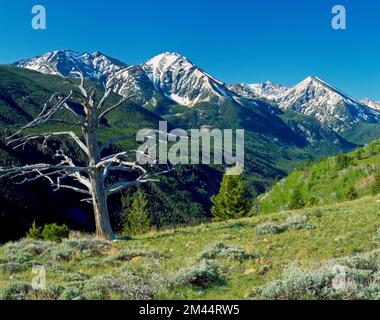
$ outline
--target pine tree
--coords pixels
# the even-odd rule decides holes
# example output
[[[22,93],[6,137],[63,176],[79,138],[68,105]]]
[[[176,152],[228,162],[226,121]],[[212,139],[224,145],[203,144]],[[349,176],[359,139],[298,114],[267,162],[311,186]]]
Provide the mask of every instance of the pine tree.
[[[137,195],[135,196],[131,206],[129,210],[127,211],[126,222],[124,226],[124,233],[127,235],[136,235],[146,233],[149,229],[151,225],[151,222],[148,207],[148,202],[142,192],[138,191]]]
[[[250,209],[250,201],[246,197],[246,189],[244,181],[243,175],[229,175],[225,174],[222,180],[219,193],[215,196],[211,198],[213,205],[211,209],[211,213],[216,220],[225,220],[243,217],[243,216],[247,215]]]
[[[380,173],[378,173],[377,175],[376,173],[375,179],[371,187],[371,192],[373,196],[375,196],[379,194],[380,194]]]
[[[305,202],[304,202],[302,194],[301,189],[300,187],[296,187],[293,192],[291,196],[291,198],[288,207],[290,210],[294,210],[301,209],[304,207],[305,207]]]

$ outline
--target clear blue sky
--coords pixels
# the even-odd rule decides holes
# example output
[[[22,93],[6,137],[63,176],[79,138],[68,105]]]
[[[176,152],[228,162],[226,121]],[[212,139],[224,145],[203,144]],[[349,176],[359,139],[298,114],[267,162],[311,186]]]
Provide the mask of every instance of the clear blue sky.
[[[185,56],[212,75],[226,82],[261,82],[267,80],[288,85],[295,84],[309,75],[319,76],[356,98],[367,97],[380,100],[380,1],[376,0],[196,0],[123,0],[14,0],[1,3],[0,16],[0,63],[8,63],[56,49],[69,49],[92,52],[98,50],[131,64],[141,63],[159,53],[166,51],[175,51]],[[31,27],[31,7],[36,4],[44,4],[47,10],[47,31],[34,31]],[[344,4],[347,10],[347,31],[336,31],[331,28],[331,8],[337,4]]]

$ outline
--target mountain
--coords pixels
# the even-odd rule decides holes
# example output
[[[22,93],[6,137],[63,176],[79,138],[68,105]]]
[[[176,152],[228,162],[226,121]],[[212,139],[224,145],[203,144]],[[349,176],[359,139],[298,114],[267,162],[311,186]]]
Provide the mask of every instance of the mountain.
[[[354,99],[351,98],[329,84],[316,77],[307,77],[304,81],[284,92],[279,98],[279,104],[281,109],[287,110],[291,110],[314,117],[322,123],[327,125],[335,131],[340,132],[351,127],[356,123],[361,121],[371,123],[378,123],[380,120],[380,114],[374,111],[367,106]]]
[[[360,102],[350,97],[319,78],[315,77],[308,77],[300,83],[290,88],[269,82],[258,84],[248,84],[228,85],[216,79],[184,57],[176,53],[162,53],[140,65],[131,66],[98,52],[92,54],[86,53],[79,53],[69,50],[50,52],[40,57],[36,57],[15,63],[15,66],[30,69],[46,74],[52,74],[71,77],[70,71],[74,68],[79,69],[89,80],[103,81],[113,87],[114,91],[122,95],[133,95],[136,102],[154,107],[173,104],[191,107],[204,103],[220,105],[226,102],[242,104],[249,103],[256,107],[260,105],[259,101],[266,102],[270,112],[277,113],[276,108],[283,110],[291,110],[314,118],[338,133],[344,134],[346,130],[350,131],[357,125],[379,124],[380,120],[379,104],[370,101]]]
[[[184,57],[176,53],[162,53],[139,65],[128,65],[115,59],[98,52],[92,54],[75,52],[70,50],[56,51],[41,56],[15,63],[15,66],[34,70],[46,74],[52,74],[68,77],[74,76],[69,72],[74,68],[78,69],[90,80],[101,81],[113,88],[114,92],[124,96],[132,96],[131,101],[143,106],[172,123],[174,126],[188,128],[207,126],[222,128],[243,128],[251,132],[298,147],[310,145],[318,151],[310,151],[314,153],[327,154],[319,147],[325,144],[325,150],[349,149],[353,145],[329,131],[328,127],[332,128],[322,120],[320,126],[312,120],[313,115],[306,112],[301,112],[312,117],[302,119],[289,113],[283,119],[279,116],[288,110],[301,111],[297,109],[287,108],[285,101],[294,101],[289,96],[293,88],[267,82],[260,84],[230,86],[216,79]]]
[[[380,111],[380,102],[378,101],[374,101],[370,100],[367,98],[363,99],[362,98],[361,103],[362,103],[366,105],[372,109],[379,111]]]
[[[198,103],[204,102],[219,103],[226,100],[238,99],[234,93],[230,92],[224,83],[217,80],[199,68],[186,58],[176,53],[164,53],[160,54],[141,65],[131,66],[98,52],[92,54],[86,53],[78,53],[71,50],[48,52],[42,56],[16,62],[14,66],[37,71],[46,74],[59,75],[65,77],[73,77],[70,73],[74,68],[80,71],[87,79],[99,81],[104,80],[110,85],[114,86],[115,92],[128,95],[132,93],[139,95],[148,93],[149,100],[153,101],[154,93],[158,92],[175,103],[186,106],[191,107]]]
[[[266,102],[242,97],[225,86],[222,82],[215,79],[194,65],[187,59],[176,54],[167,53],[158,56],[141,65],[124,67],[108,75],[107,84],[113,83],[117,92],[124,95],[137,94],[130,103],[146,107],[158,116],[168,121],[170,126],[184,129],[197,128],[204,126],[223,129],[233,129],[242,128],[246,130],[246,153],[247,161],[246,165],[252,193],[263,192],[275,177],[286,175],[286,172],[294,167],[295,163],[328,155],[344,150],[350,150],[354,145],[339,137],[317,123],[306,123],[311,119],[295,117],[289,115],[285,118],[281,118],[282,110],[272,111]],[[110,125],[117,125],[120,129],[132,131],[141,124],[141,128],[146,128],[144,120],[133,121],[136,117],[130,112],[126,114],[112,114],[107,120]],[[191,106],[181,105],[172,100],[174,94],[178,97],[186,98],[192,102]],[[36,81],[41,82],[46,80],[41,75]],[[29,73],[28,77],[38,77],[33,73]],[[61,53],[65,58],[69,55]],[[51,73],[45,69],[43,73]],[[197,87],[191,87],[194,82]]]
[[[191,107],[198,103],[204,102],[217,103],[227,100],[233,100],[235,96],[232,92],[230,92],[224,83],[214,78],[198,67],[186,58],[174,53],[163,53],[145,62],[142,67],[145,72],[157,91],[162,92],[165,96],[179,104]]]
[[[279,84],[275,84],[269,81],[263,83],[247,84],[244,83],[235,85],[230,85],[229,88],[233,91],[248,99],[257,99],[266,100],[272,103],[276,103],[281,95],[285,93],[289,88],[285,86]]]
[[[350,97],[326,82],[316,77],[309,77],[296,85],[289,88],[269,82],[258,84],[239,84],[228,87],[235,92],[242,95],[247,98],[256,99],[269,103],[273,108],[277,108],[285,111],[290,110],[316,119],[322,124],[330,128],[352,142],[361,144],[366,143],[374,139],[380,138],[380,104],[366,100],[360,102]]]
[[[121,69],[128,67],[128,65],[116,59],[107,56],[98,51],[92,54],[88,53],[80,53],[70,50],[64,50],[62,51],[57,51],[49,52],[39,57],[34,57],[30,59],[23,60],[15,63],[14,66],[28,69],[40,72],[46,74],[58,75],[64,77],[70,77],[74,76],[70,72],[75,69],[81,72],[84,76],[84,77],[92,80],[101,81],[108,78],[109,75]]]
[[[280,144],[304,148],[309,147],[311,153],[319,156],[328,154],[333,151],[346,150],[354,146],[336,135],[323,124],[316,124],[312,118],[300,118],[289,113],[282,119],[283,111],[277,107],[277,96],[281,96],[290,90],[286,87],[268,82],[261,84],[230,86],[216,79],[184,57],[176,53],[162,53],[139,65],[127,65],[98,52],[91,55],[87,53],[80,54],[69,50],[49,53],[39,58],[35,58],[16,63],[14,66],[36,70],[45,74],[58,74],[70,77],[69,71],[76,65],[89,80],[96,80],[101,79],[117,93],[124,96],[132,96],[131,101],[143,106],[171,123],[174,127],[191,128],[205,126],[221,128],[242,128],[261,137],[249,137],[256,140],[271,139],[270,145],[279,144],[271,151],[284,147]],[[272,157],[269,150],[265,155],[252,151],[257,156],[262,157],[265,163]],[[266,98],[264,102],[262,98],[264,94]],[[105,62],[100,65],[99,61]],[[43,66],[54,66],[47,68]]]
[[[97,80],[101,79],[117,93],[126,96],[133,96],[133,101],[149,109],[182,127],[217,126],[223,128],[241,128],[292,144],[299,145],[313,143],[318,139],[310,139],[311,135],[321,137],[298,127],[295,132],[294,120],[290,128],[277,115],[281,112],[270,106],[277,96],[289,88],[267,82],[261,85],[250,85],[246,88],[238,90],[216,79],[184,57],[176,53],[162,53],[140,65],[129,66],[98,52],[92,55],[87,53],[82,54],[71,51],[56,51],[39,57],[16,63],[17,67],[27,68],[47,74],[57,74],[68,77],[73,75],[69,73],[75,66],[90,80]],[[265,93],[269,103],[257,99]],[[332,139],[334,145],[339,144],[337,139]],[[189,113],[186,107],[195,110]],[[343,143],[345,149],[347,144]]]
[[[285,110],[279,116],[292,130],[304,138],[305,145],[320,145],[321,149],[327,145],[334,145],[341,148],[343,150],[349,150],[355,147],[355,145],[349,142],[333,130],[316,119],[312,117],[303,114],[297,113],[293,111]]]

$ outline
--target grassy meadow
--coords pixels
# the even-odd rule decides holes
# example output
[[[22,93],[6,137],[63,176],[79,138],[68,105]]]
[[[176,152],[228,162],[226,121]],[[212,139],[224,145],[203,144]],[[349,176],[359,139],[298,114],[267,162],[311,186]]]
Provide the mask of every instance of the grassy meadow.
[[[358,200],[323,206],[216,223],[208,223],[193,227],[151,233],[124,241],[112,242],[97,241],[83,235],[56,243],[26,239],[0,247],[0,299],[241,299],[284,298],[322,298],[317,291],[314,295],[308,291],[310,286],[327,287],[328,283],[307,274],[305,286],[305,273],[322,267],[332,260],[348,256],[364,260],[367,252],[373,252],[371,265],[348,267],[356,272],[354,277],[361,286],[356,293],[362,299],[368,290],[374,298],[373,291],[380,296],[380,288],[375,287],[380,267],[380,238],[380,197],[367,196]],[[32,267],[41,264],[46,270],[46,290],[31,289]],[[297,277],[292,280],[280,281],[288,272]],[[288,295],[286,285],[297,286],[289,288],[292,293],[297,292],[296,296]],[[360,272],[371,269],[364,281]],[[357,272],[361,275],[358,279]]]

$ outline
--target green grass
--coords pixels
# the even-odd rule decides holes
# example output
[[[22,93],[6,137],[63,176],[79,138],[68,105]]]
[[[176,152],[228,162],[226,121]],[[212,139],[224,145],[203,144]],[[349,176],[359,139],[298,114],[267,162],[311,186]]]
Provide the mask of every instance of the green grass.
[[[365,197],[359,200],[323,206],[297,211],[263,215],[220,223],[210,223],[197,226],[151,233],[130,240],[107,244],[106,250],[92,256],[88,252],[77,253],[67,261],[53,262],[42,253],[33,257],[39,263],[46,266],[48,285],[53,283],[68,287],[80,288],[89,279],[99,275],[111,275],[116,278],[126,273],[133,274],[155,288],[152,298],[157,299],[245,299],[251,296],[256,288],[281,277],[284,269],[291,262],[298,261],[303,268],[309,269],[317,267],[326,260],[369,251],[380,248],[374,237],[380,226],[380,197]],[[195,288],[191,286],[173,284],[172,280],[180,270],[199,264],[199,255],[207,246],[217,242],[243,249],[251,258],[242,261],[223,258],[214,260],[219,264],[221,281],[207,288]],[[283,224],[286,218],[293,215],[302,215],[306,217],[308,224],[313,224],[314,228],[293,229],[289,228],[278,234],[259,235],[256,226],[269,222]],[[138,253],[131,260],[114,263],[104,263],[105,259],[121,250]],[[23,271],[13,274],[13,281],[30,283],[32,275],[30,265]],[[0,248],[0,264],[18,258],[6,252],[8,244]],[[11,273],[7,272],[0,272],[0,288],[9,286]],[[75,282],[64,280],[64,275],[82,273],[86,280]],[[51,248],[58,248],[58,244],[47,244]],[[153,257],[152,252],[157,252],[159,259]],[[110,298],[120,298],[120,296],[111,294]],[[25,246],[31,241],[27,240]],[[92,262],[92,267],[87,262]]]
[[[301,166],[292,172],[289,176],[275,184],[273,188],[259,198],[260,210],[261,213],[266,213],[282,211],[287,209],[291,199],[292,193],[297,188],[301,190],[303,200],[306,206],[321,205],[339,202],[347,200],[347,193],[350,188],[355,188],[359,198],[371,194],[371,186],[374,180],[375,175],[380,171],[380,141],[377,140],[360,149],[362,150],[362,155],[360,160],[356,158],[356,151],[346,154],[352,161],[347,167],[342,169],[337,167],[336,157],[323,159],[314,163]]]

